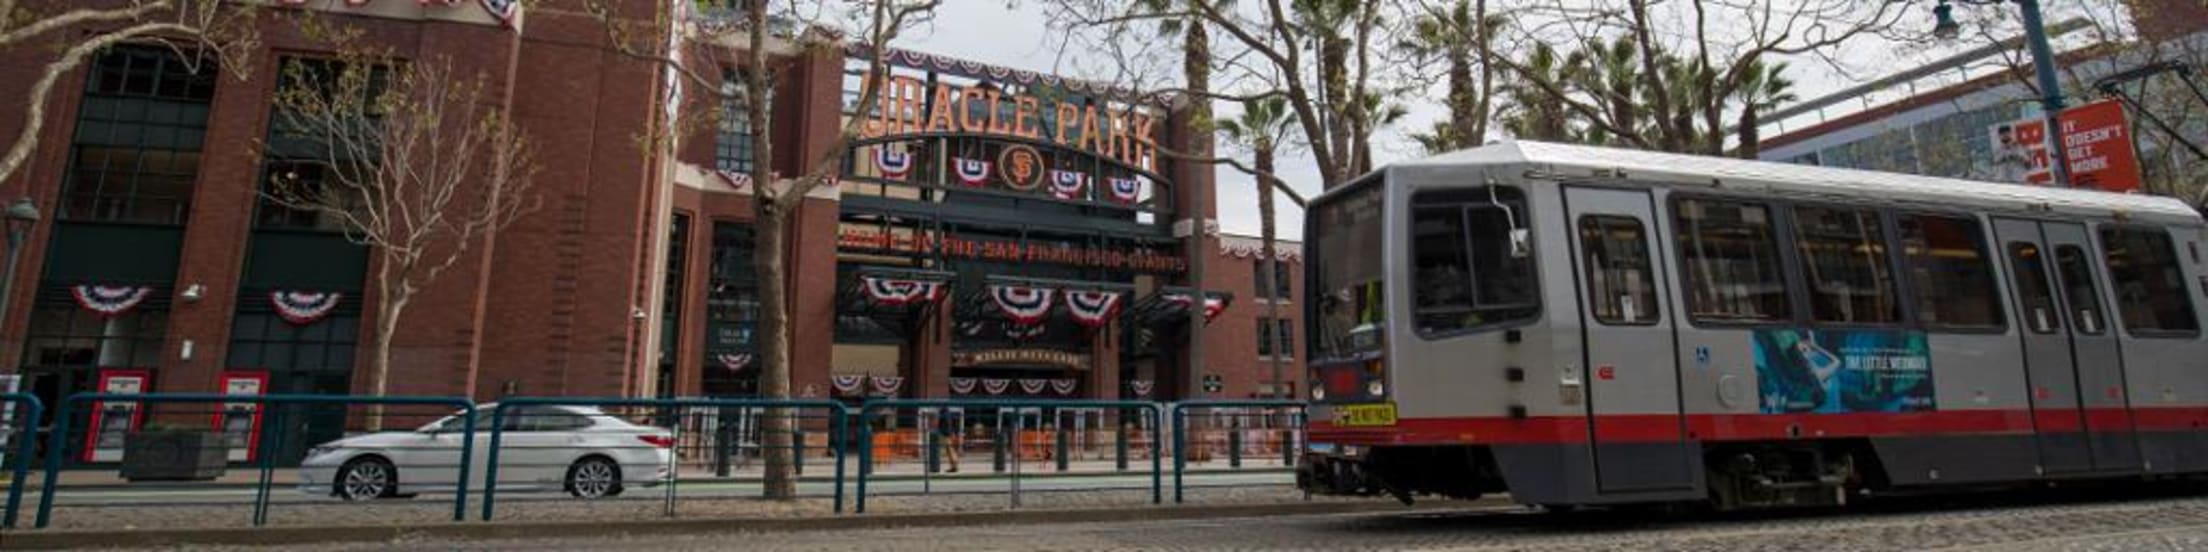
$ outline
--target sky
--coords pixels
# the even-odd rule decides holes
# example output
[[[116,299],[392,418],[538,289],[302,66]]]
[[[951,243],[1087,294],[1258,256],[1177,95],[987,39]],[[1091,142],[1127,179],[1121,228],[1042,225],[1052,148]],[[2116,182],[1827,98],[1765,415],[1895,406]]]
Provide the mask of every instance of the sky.
[[[1070,51],[1062,33],[1051,28],[1048,14],[1036,1],[980,0],[946,0],[931,23],[905,32],[894,45],[901,48],[1070,77],[1101,78],[1105,75],[1092,74],[1100,64],[1084,58],[1086,52]],[[1871,38],[1855,41],[1832,57],[1834,61],[1798,59],[1791,74],[1801,99],[1815,98],[1903,67],[1911,67],[2014,32],[2015,23],[2004,7],[1982,8],[1962,7],[1957,14],[1967,28],[1965,39],[1947,43],[1924,43],[1909,39]],[[1218,216],[1221,230],[1228,233],[1255,235],[1259,232],[1254,178],[1224,167],[1218,174]],[[1376,166],[1423,155],[1403,132],[1427,128],[1447,111],[1429,97],[1404,100],[1411,113],[1402,122],[1375,135]],[[1279,161],[1283,180],[1307,196],[1316,193],[1320,180],[1314,163],[1305,152],[1287,152]],[[1280,234],[1288,239],[1301,234],[1302,212],[1282,197],[1277,203]],[[2117,14],[2092,12],[2090,8],[2050,7],[2049,22],[2085,15],[2102,21],[2120,19]],[[1902,14],[1902,25],[1920,23],[1928,31],[1933,21],[1927,1]],[[1969,78],[1972,74],[1961,72],[1918,83],[1914,91]],[[1897,90],[1872,98],[1873,103],[1904,97],[1909,90]],[[1234,110],[1230,104],[1216,108],[1219,118],[1231,117]],[[1221,155],[1247,154],[1221,145]],[[1844,111],[1866,107],[1854,105],[1835,108]],[[2058,51],[2074,41],[2057,41]]]

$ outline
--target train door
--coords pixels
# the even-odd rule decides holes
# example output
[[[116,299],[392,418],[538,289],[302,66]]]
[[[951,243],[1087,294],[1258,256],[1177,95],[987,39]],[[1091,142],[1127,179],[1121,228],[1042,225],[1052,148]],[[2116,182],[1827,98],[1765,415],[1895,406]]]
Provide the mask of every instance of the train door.
[[[2107,305],[2103,303],[2105,283],[2098,275],[2102,257],[2093,245],[2085,226],[2071,223],[2041,223],[2046,243],[2053,250],[2052,266],[2065,303],[2069,308],[2079,403],[2095,471],[2135,471],[2140,468],[2141,460],[2129,406],[2119,338]]]
[[[2079,224],[1996,219],[1996,233],[2009,266],[2021,330],[2033,424],[2038,436],[2040,464],[2047,473],[2069,473],[2136,465],[2137,449],[2130,441],[2128,414],[2124,417],[2123,430],[2105,440],[2097,432],[2114,429],[2112,423],[2091,423],[2089,413],[2112,398],[2100,396],[2100,381],[2112,377],[2120,383],[2121,371],[2115,339],[2110,332],[2092,272],[2084,228]],[[2113,399],[2122,405],[2122,387],[2118,382]]]
[[[1591,370],[1585,403],[1600,493],[1691,489],[1699,465],[1686,440],[1675,353],[1676,341],[1668,298],[1656,283],[1666,281],[1664,255],[1655,254],[1654,204],[1648,191],[1566,187],[1565,195],[1574,235],[1572,241],[1586,364]]]

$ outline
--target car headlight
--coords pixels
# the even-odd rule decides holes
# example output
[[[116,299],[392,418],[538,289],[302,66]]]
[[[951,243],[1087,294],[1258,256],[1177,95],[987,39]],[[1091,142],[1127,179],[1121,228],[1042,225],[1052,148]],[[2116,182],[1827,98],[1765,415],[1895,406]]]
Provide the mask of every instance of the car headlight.
[[[317,446],[310,448],[307,452],[306,457],[310,458],[317,457],[333,453],[337,450],[336,447],[330,446]]]
[[[1310,389],[1310,396],[1313,401],[1321,401],[1325,400],[1326,394],[1324,388],[1318,385],[1313,385]]]
[[[1380,396],[1384,395],[1385,388],[1383,383],[1379,380],[1375,380],[1367,383],[1366,390],[1369,396]]]

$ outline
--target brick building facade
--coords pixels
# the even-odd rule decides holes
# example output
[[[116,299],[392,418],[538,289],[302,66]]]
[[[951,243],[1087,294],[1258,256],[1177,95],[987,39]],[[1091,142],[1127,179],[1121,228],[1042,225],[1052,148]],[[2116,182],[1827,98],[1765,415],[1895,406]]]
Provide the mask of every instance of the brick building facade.
[[[221,392],[228,376],[262,376],[266,392],[344,394],[369,390],[365,330],[375,319],[371,256],[325,222],[264,203],[259,194],[270,174],[292,169],[281,152],[268,150],[272,97],[284,62],[331,56],[331,46],[300,34],[295,18],[307,14],[361,30],[364,39],[409,60],[441,59],[492,84],[506,112],[538,147],[540,208],[480,243],[407,310],[393,350],[392,394],[659,396],[743,395],[755,392],[756,279],[751,270],[753,208],[743,171],[758,162],[789,175],[828,154],[866,67],[861,48],[797,48],[777,40],[778,78],[771,106],[773,159],[752,159],[747,139],[756,127],[660,66],[609,49],[604,26],[573,1],[546,1],[506,17],[477,2],[309,0],[258,18],[262,42],[238,78],[191,66],[170,49],[137,45],[116,48],[60,80],[31,163],[0,187],[0,197],[29,197],[47,215],[30,231],[0,335],[0,372],[23,375],[23,387],[49,400],[127,379],[159,392]],[[793,385],[799,395],[859,399],[867,396],[1246,397],[1269,394],[1273,351],[1255,339],[1274,300],[1287,338],[1301,345],[1294,296],[1262,293],[1254,239],[1188,231],[1191,211],[1209,221],[1213,167],[1165,160],[1153,147],[1208,144],[1210,136],[1191,136],[1174,100],[968,61],[896,51],[888,113],[854,149],[837,185],[806,199],[792,243]],[[730,14],[684,10],[685,63],[702,74],[742,74],[697,32]],[[1200,263],[1205,294],[1225,308],[1202,331],[1207,369],[1187,367],[1189,287]],[[711,129],[685,134],[669,152],[645,151],[638,139],[681,119],[714,121]],[[0,69],[35,76],[51,53],[25,48],[0,54]],[[13,136],[24,122],[21,106],[0,109],[0,133]],[[1289,243],[1282,274],[1298,290],[1303,268]],[[26,97],[31,79],[5,79],[0,94]],[[1283,377],[1300,380],[1295,354],[1283,354]],[[1029,313],[1039,291],[1053,300]]]

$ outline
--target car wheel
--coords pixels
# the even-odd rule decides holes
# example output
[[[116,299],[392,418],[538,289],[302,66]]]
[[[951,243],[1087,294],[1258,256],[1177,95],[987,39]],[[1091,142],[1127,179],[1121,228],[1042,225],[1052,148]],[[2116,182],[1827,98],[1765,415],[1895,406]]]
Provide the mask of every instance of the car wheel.
[[[619,467],[612,461],[603,457],[594,456],[581,459],[571,466],[566,477],[566,488],[575,497],[585,499],[595,499],[618,495],[621,491]]]
[[[395,469],[388,461],[373,457],[352,459],[340,467],[336,477],[334,494],[345,501],[359,501],[396,496],[397,479]]]

